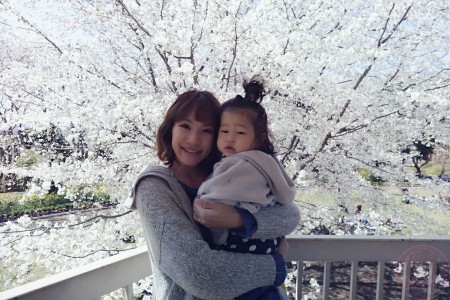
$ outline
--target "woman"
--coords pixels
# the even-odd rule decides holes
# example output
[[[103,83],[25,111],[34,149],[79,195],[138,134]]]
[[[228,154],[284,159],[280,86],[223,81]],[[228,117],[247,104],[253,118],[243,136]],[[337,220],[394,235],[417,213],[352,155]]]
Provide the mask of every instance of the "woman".
[[[261,209],[250,218],[232,207],[202,199],[195,201],[195,217],[200,226],[195,222],[192,204],[198,188],[212,170],[212,165],[219,160],[218,152],[213,146],[216,140],[220,104],[212,94],[206,91],[190,90],[180,95],[169,109],[157,133],[157,154],[167,167],[159,166],[149,166],[138,176],[132,190],[133,205],[137,208],[144,232],[152,266],[154,281],[153,291],[156,299],[230,299],[260,286],[283,284],[286,274],[283,257],[277,252],[270,255],[255,255],[213,250],[208,230],[203,226],[226,228],[246,233],[251,232],[253,238],[274,238],[288,234],[296,227],[299,221],[299,211],[295,205],[277,206]],[[256,231],[248,230],[248,227],[256,227]],[[257,226],[248,226],[253,222]]]

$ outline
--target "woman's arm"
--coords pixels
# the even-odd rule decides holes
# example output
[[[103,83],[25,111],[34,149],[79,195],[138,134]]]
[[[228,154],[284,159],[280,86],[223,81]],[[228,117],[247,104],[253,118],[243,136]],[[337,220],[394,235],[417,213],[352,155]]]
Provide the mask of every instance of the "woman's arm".
[[[299,209],[295,201],[286,205],[277,205],[262,208],[252,216],[255,217],[257,224],[256,232],[252,236],[252,238],[262,239],[266,238],[274,238],[287,235],[293,232],[297,227],[301,221],[301,217]]]
[[[278,205],[263,207],[253,215],[256,221],[256,228],[251,237],[262,239],[274,238],[286,235],[294,231],[300,221],[300,212],[295,202],[285,205]],[[194,201],[194,217],[196,221],[200,220],[199,222],[210,229],[221,228],[235,229],[244,227],[244,223],[241,215],[238,210],[234,207],[205,199],[198,199]]]
[[[203,239],[196,225],[192,221],[185,210],[191,205],[184,192],[174,192],[169,186],[168,182],[158,177],[145,177],[138,185],[136,192],[136,205],[143,228],[153,267],[158,269],[187,292],[200,298],[211,299],[229,299],[255,288],[262,286],[274,284],[277,273],[275,261],[271,255],[254,255],[211,250],[208,245]]]

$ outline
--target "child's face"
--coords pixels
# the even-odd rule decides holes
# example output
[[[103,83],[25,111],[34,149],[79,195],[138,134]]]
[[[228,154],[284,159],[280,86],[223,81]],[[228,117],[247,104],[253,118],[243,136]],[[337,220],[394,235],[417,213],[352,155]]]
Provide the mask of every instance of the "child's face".
[[[244,110],[224,111],[221,116],[221,122],[218,135],[217,146],[220,152],[225,156],[229,156],[241,152],[254,149],[255,139],[255,133],[253,125],[250,119],[251,116]]]

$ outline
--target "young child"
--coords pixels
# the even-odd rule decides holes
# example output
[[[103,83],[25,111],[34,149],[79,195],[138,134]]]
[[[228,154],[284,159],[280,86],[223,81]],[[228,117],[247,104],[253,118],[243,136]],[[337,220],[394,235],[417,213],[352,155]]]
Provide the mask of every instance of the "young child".
[[[213,172],[206,181],[201,184],[198,191],[198,198],[203,198],[231,205],[247,211],[252,214],[262,207],[276,204],[287,204],[293,201],[295,194],[295,188],[292,181],[275,155],[275,150],[270,138],[266,113],[260,102],[265,95],[263,83],[254,77],[248,82],[244,82],[245,97],[238,95],[234,98],[227,101],[220,107],[221,119],[217,142],[217,146],[223,157],[220,162],[215,164]],[[213,240],[218,248],[226,251],[257,254],[270,254],[276,250],[281,238],[263,240],[246,238],[226,229],[215,229],[211,232]],[[267,286],[258,289],[258,295],[266,295]],[[249,295],[241,299],[251,299],[256,298]],[[262,299],[280,299],[276,296]]]

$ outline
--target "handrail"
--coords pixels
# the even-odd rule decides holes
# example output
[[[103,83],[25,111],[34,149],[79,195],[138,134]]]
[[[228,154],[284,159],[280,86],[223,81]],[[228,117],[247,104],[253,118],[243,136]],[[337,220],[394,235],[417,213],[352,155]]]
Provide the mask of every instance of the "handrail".
[[[377,262],[377,276],[376,299],[379,300],[383,299],[384,271],[385,263],[393,261],[403,262],[404,266],[402,292],[402,299],[410,299],[409,279],[411,262],[428,262],[432,271],[437,262],[446,264],[446,280],[450,280],[448,264],[450,257],[450,237],[427,237],[419,236],[415,237],[397,236],[356,236],[352,235],[344,236],[325,236],[309,235],[305,236],[289,236],[289,251],[286,261],[298,261],[296,289],[296,299],[302,299],[302,281],[297,278],[303,278],[303,261],[314,261],[325,262],[324,267],[323,299],[328,299],[330,276],[330,262],[351,262],[350,295],[350,299],[355,299],[356,295],[358,262]],[[432,288],[435,284],[434,277],[430,275],[428,283],[427,299],[432,299],[433,292]],[[419,298],[423,300],[423,295]]]
[[[431,271],[436,267],[436,262],[448,264],[450,256],[450,237],[415,237],[393,236],[339,236],[289,235],[288,239],[289,243],[289,252],[286,260],[298,262],[297,278],[302,278],[304,261],[320,261],[325,262],[324,273],[323,299],[328,299],[328,291],[330,262],[351,262],[352,266],[351,273],[350,299],[354,299],[357,284],[356,278],[358,262],[378,262],[377,299],[383,299],[383,285],[384,263],[388,261],[405,261],[404,278],[409,278],[409,269],[410,261],[430,262]],[[127,299],[131,299],[132,291],[132,283],[151,275],[151,270],[146,247],[144,246],[83,266],[38,280],[0,293],[0,300],[11,299],[98,299],[102,296],[120,288],[126,288]],[[297,280],[296,287],[296,299],[301,299],[302,291],[302,280]],[[403,281],[403,300],[408,298],[409,279]],[[433,294],[434,277],[430,275],[428,295]]]
[[[0,300],[13,299],[33,300],[40,299],[44,299],[48,300],[55,299],[73,300],[88,299],[98,299],[103,295],[107,294],[120,288],[128,289],[127,294],[131,296],[129,287],[135,282],[152,274],[146,246],[143,246],[89,264],[43,278],[35,281],[0,293]]]
[[[381,260],[388,261],[397,261],[404,252],[416,246],[427,245],[436,249],[442,253],[445,257],[450,258],[450,237],[434,236],[367,236],[345,235],[289,235],[289,251],[286,261],[293,261],[299,260],[308,261],[350,261],[354,260],[361,261],[377,261]]]

